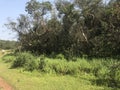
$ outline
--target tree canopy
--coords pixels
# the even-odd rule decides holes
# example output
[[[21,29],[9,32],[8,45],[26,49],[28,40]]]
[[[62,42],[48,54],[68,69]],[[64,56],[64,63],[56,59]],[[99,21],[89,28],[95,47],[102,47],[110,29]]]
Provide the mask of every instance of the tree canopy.
[[[22,48],[20,49],[42,54],[44,53],[49,55],[50,54],[54,53],[56,54],[61,53],[65,55],[66,56],[81,56],[86,55],[89,57],[119,57],[120,53],[120,1],[118,0],[110,0],[107,4],[105,3],[101,0],[74,0],[71,2],[67,0],[57,0],[54,4],[48,1],[46,2],[41,2],[34,0],[32,0],[26,3],[25,11],[28,13],[25,15],[21,15],[18,17],[16,22],[12,21],[11,21],[6,25],[8,26],[14,31],[18,33],[18,37],[19,44]]]

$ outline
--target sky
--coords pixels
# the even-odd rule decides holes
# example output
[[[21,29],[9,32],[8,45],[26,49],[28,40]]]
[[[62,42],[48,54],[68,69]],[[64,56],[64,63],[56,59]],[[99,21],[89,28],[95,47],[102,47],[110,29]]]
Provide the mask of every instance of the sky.
[[[0,39],[5,40],[17,40],[17,34],[16,33],[11,31],[12,30],[7,29],[4,24],[6,24],[8,22],[8,18],[10,18],[11,21],[11,19],[14,20],[18,17],[19,17],[20,14],[25,14],[25,10],[26,2],[31,1],[29,0],[0,0],[0,8],[1,6],[0,11]],[[46,0],[37,0],[40,1],[48,1]],[[48,0],[50,1],[52,0]]]
[[[8,18],[13,19],[11,20],[15,20],[20,14],[25,14],[25,8],[26,2],[31,1],[29,0],[0,0],[0,7],[1,5],[0,12],[0,39],[5,40],[17,40],[17,34],[16,33],[11,31],[12,30],[7,29],[4,24],[8,22]],[[48,1],[46,0],[37,0],[40,1]],[[47,0],[50,1],[56,1],[54,0]]]
[[[18,14],[24,14],[25,12],[25,8],[26,2],[30,1],[28,0],[0,0],[0,7],[1,5],[0,12],[0,39],[5,40],[17,40],[17,34],[16,36],[15,32],[11,32],[11,30],[8,30],[5,26],[4,24],[8,22],[8,18],[10,18],[14,20],[15,19],[20,15]]]

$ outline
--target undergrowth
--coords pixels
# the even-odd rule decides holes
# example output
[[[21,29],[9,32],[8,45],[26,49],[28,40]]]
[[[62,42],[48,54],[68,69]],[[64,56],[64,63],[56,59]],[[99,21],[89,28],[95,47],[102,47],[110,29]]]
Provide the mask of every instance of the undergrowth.
[[[29,71],[38,70],[40,72],[50,74],[64,75],[79,76],[93,76],[96,78],[90,78],[91,83],[102,86],[101,85],[114,88],[120,88],[120,62],[119,60],[105,59],[96,59],[88,60],[84,58],[76,58],[76,60],[69,60],[69,61],[64,58],[64,57],[65,56],[60,54],[55,57],[57,58],[49,58],[44,55],[37,56],[31,55],[33,54],[26,52],[22,52],[24,53],[18,53],[14,55],[7,55],[3,57],[3,60],[8,61],[10,60],[12,62],[11,68],[23,68],[25,70]],[[8,60],[6,59],[10,59]],[[14,60],[11,60],[12,59]]]

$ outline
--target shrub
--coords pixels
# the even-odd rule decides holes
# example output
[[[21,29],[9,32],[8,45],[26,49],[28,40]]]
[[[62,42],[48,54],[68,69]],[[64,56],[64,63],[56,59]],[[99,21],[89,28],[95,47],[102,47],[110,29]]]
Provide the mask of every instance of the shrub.
[[[109,80],[108,85],[112,87],[116,87],[120,88],[120,63],[115,63],[117,64],[113,64],[110,68],[110,72],[108,74],[109,78],[107,79]]]
[[[108,61],[99,60],[101,61],[98,61],[100,63],[97,63],[97,60],[96,63],[96,65],[92,67],[95,69],[92,69],[92,73],[96,76],[97,80],[96,78],[95,84],[99,85],[103,85],[115,88],[120,88],[120,63],[118,62],[108,60],[110,61],[106,60]]]
[[[12,65],[12,67],[22,67],[26,70],[30,70],[31,71],[37,68],[37,61],[36,61],[34,56],[31,54],[27,52],[22,52],[24,53],[18,53],[17,56]]]
[[[83,58],[83,59],[78,60],[78,62],[80,66],[79,68],[81,72],[90,73],[91,69],[91,65],[90,64],[88,60],[87,62],[87,60]]]
[[[90,61],[91,69],[91,73],[97,77],[101,76],[100,75],[100,72],[102,75],[102,71],[103,71],[105,66],[104,65],[102,60],[98,60],[94,59],[95,60]],[[105,69],[106,69],[106,68],[105,67]]]
[[[66,74],[75,75],[80,73],[80,66],[79,62],[75,61],[77,62],[71,61],[67,63],[67,70]]]
[[[56,73],[62,75],[60,74],[65,75],[67,73],[67,69],[68,69],[66,61],[60,60],[62,61],[54,61],[56,62],[52,64],[52,68]]]
[[[62,75],[74,75],[78,73],[79,73],[79,66],[80,66],[78,62],[70,61],[69,62],[65,60],[60,60],[56,59],[50,60],[52,59],[43,59],[45,60],[40,60],[39,69],[44,72],[47,73],[54,73]]]
[[[26,62],[24,68],[26,69],[24,70],[32,71],[38,68],[37,61],[34,59],[32,59]]]
[[[56,54],[56,59],[64,60],[65,58],[63,54],[58,54],[57,56]]]
[[[44,71],[45,65],[46,67],[45,57],[46,56],[42,55],[41,54],[39,64],[38,68],[42,71]]]

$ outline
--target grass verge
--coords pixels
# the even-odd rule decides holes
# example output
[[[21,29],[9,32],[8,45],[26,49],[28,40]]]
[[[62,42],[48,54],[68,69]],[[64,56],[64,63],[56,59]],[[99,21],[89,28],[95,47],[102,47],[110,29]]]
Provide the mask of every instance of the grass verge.
[[[44,56],[36,57],[32,56],[32,54],[25,52],[26,53],[15,54],[17,55],[12,54],[8,54],[4,56],[0,59],[0,77],[4,78],[7,82],[13,86],[15,90],[117,90],[119,87],[119,83],[118,83],[120,80],[118,80],[120,75],[119,69],[119,64],[116,63],[119,61],[111,60],[101,60],[97,59],[91,60],[82,59],[78,58],[74,61],[68,61],[60,56],[56,58],[49,58]],[[107,86],[109,85],[118,86],[118,88],[111,88]],[[112,72],[116,73],[111,75],[111,72]],[[111,84],[114,80],[116,82],[112,84]],[[14,64],[14,68],[10,68],[13,67]]]
[[[15,90],[105,90],[105,88],[101,86],[101,87],[99,86],[91,85],[91,82],[89,80],[82,78],[78,77],[74,77],[67,75],[64,76],[52,74],[46,74],[40,73],[37,71],[30,72],[24,71],[21,69],[9,69],[10,65],[10,63],[4,63],[1,59],[0,61],[0,76],[3,78],[14,87]]]

